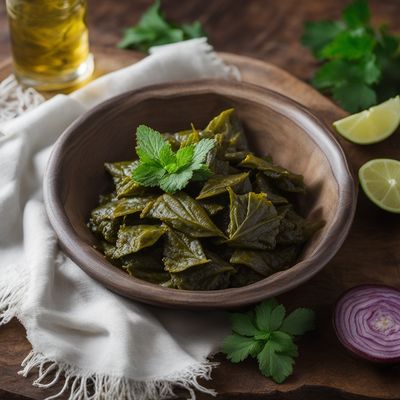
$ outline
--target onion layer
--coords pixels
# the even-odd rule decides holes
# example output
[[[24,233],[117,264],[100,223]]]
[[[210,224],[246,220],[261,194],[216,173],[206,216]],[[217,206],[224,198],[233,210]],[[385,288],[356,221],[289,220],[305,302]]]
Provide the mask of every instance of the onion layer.
[[[348,350],[361,357],[374,362],[383,363],[394,363],[400,361],[400,291],[394,288],[382,285],[362,285],[354,288],[344,294],[337,302],[333,318],[334,327],[337,335],[340,341]]]

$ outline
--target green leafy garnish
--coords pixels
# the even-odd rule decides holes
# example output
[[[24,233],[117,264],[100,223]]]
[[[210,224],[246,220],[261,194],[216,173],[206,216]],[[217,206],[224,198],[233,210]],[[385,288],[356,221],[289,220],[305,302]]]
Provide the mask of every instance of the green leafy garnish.
[[[341,21],[328,21],[306,22],[302,42],[304,46],[308,47],[316,58],[325,62],[317,71],[312,81],[313,85],[318,89],[329,94],[344,108],[350,112],[355,112],[369,107],[394,96],[400,92],[400,76],[397,72],[400,68],[400,37],[390,34],[385,26],[374,28],[370,21],[370,12],[367,0],[356,0],[343,10]]]
[[[315,328],[315,314],[313,310],[305,308],[296,309],[285,318],[286,312],[285,308],[274,299],[269,299],[256,306],[254,310],[246,313],[231,313],[232,334],[225,339],[223,346],[223,351],[231,362],[238,363],[249,357],[256,358],[261,372],[264,376],[272,378],[276,383],[281,383],[293,373],[294,358],[298,356],[297,346],[294,342],[294,336],[301,335]]]
[[[136,25],[125,29],[123,38],[117,46],[123,48],[135,49],[146,52],[148,51],[150,47],[172,43],[194,38],[206,36],[199,21],[188,24],[177,25],[167,21],[160,8],[160,0],[156,0],[154,4],[146,10]]]
[[[197,143],[182,147],[176,152],[173,151],[169,142],[162,137],[160,133],[144,125],[140,125],[137,129],[136,135],[137,143],[136,151],[140,161],[139,165],[134,168],[132,174],[133,180],[143,186],[150,187],[159,187],[166,192],[171,193],[183,189],[195,175],[195,180],[206,180],[212,174],[205,162],[207,155],[215,146],[215,139],[202,139]]]

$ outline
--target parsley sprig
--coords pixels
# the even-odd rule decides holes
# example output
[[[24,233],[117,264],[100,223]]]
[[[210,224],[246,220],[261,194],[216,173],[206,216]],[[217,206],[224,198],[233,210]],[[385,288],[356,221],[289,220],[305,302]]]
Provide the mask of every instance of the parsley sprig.
[[[212,173],[205,163],[207,155],[215,146],[215,139],[202,139],[196,143],[183,146],[176,152],[173,151],[169,142],[165,140],[159,132],[145,125],[140,125],[137,129],[136,135],[137,145],[136,150],[140,163],[132,172],[132,178],[143,186],[154,187],[159,187],[166,192],[171,193],[182,189],[188,184],[190,180],[207,180]]]
[[[312,82],[317,89],[331,94],[338,103],[349,112],[355,112],[369,107],[397,95],[400,91],[400,41],[400,37],[390,34],[385,24],[376,29],[371,25],[369,8],[367,0],[356,0],[343,10],[341,21],[328,21],[306,22],[302,43],[311,50],[314,56],[325,63],[317,71]]]
[[[161,10],[160,1],[156,0],[154,4],[146,10],[136,25],[125,29],[123,38],[117,46],[121,48],[138,49],[136,50],[147,52],[150,47],[177,42],[198,37],[206,36],[199,21],[188,24],[177,25],[167,21]]]
[[[311,309],[301,308],[296,309],[285,318],[286,312],[284,306],[273,299],[269,299],[256,306],[254,311],[243,313],[235,313],[231,314],[232,329],[233,333],[224,340],[223,351],[231,362],[238,363],[249,357],[257,358],[260,371],[264,376],[272,378],[276,383],[281,383],[293,373],[294,358],[298,356],[298,349],[293,338],[315,328],[315,314]]]

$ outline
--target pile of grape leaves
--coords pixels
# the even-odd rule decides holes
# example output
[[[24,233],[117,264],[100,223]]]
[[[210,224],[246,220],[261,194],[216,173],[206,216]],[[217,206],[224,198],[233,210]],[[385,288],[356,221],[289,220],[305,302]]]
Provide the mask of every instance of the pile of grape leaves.
[[[303,177],[274,164],[271,156],[256,156],[249,149],[243,127],[231,108],[216,116],[203,130],[191,129],[174,133],[160,134],[173,151],[198,143],[204,139],[212,139],[216,145],[205,155],[205,165],[210,172],[204,180],[191,179],[183,189],[172,193],[164,191],[158,187],[145,187],[133,179],[135,169],[140,164],[139,160],[106,163],[105,168],[113,180],[114,192],[100,196],[100,205],[92,211],[88,225],[99,240],[96,246],[112,264],[124,270],[133,277],[170,288],[188,290],[213,290],[248,285],[294,265],[306,241],[324,225],[323,221],[310,221],[299,215],[295,209],[296,197],[305,192]]]

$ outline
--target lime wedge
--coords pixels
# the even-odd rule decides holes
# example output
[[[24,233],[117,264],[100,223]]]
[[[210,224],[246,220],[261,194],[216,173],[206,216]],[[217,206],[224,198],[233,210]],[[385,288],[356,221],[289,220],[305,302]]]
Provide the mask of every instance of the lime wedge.
[[[359,171],[359,177],[360,183],[365,193],[371,201],[384,210],[395,213],[400,213],[400,161],[389,159],[373,159],[363,165]]]
[[[350,141],[359,144],[370,144],[382,141],[391,135],[397,128],[400,122],[400,98],[397,96],[367,110],[349,116],[333,123],[333,125],[341,135]]]

